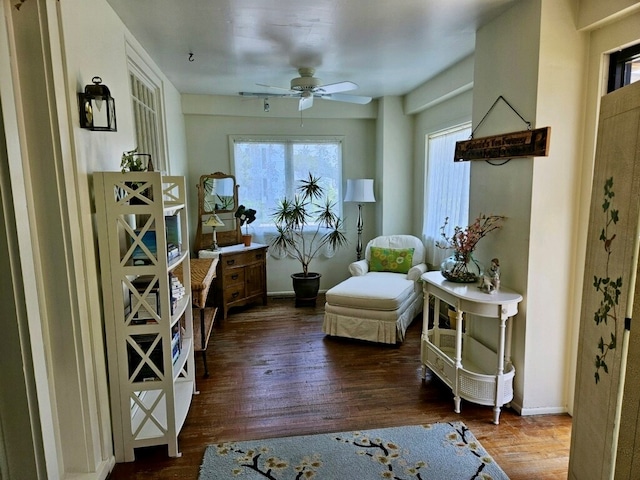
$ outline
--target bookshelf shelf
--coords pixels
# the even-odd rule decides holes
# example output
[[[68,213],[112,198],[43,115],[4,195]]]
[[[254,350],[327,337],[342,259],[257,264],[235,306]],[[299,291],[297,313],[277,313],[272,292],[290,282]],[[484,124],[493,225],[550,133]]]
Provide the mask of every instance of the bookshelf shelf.
[[[116,462],[135,461],[135,448],[167,444],[169,456],[179,457],[178,435],[186,418],[195,390],[194,335],[190,277],[185,182],[183,177],[163,176],[158,172],[96,172],[94,181],[107,347],[114,446]],[[173,273],[180,269],[180,279]]]

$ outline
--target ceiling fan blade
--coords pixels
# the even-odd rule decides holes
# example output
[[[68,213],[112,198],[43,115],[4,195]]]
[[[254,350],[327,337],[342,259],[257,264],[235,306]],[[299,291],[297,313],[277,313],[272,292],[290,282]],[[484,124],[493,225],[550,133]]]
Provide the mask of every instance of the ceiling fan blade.
[[[358,89],[358,85],[352,82],[348,81],[341,82],[319,86],[318,89],[323,93],[329,94],[347,91]]]
[[[305,110],[312,107],[313,103],[313,95],[306,95],[308,96],[303,96],[300,98],[298,110],[300,111]]]
[[[281,90],[289,92],[296,93],[289,88],[286,88],[280,87],[257,83],[256,85],[259,86],[268,88]]]
[[[348,95],[336,93],[337,94],[323,95],[322,97],[323,99],[337,101],[345,102],[349,103],[362,104],[362,105],[367,104],[372,100],[372,97],[351,95]]]

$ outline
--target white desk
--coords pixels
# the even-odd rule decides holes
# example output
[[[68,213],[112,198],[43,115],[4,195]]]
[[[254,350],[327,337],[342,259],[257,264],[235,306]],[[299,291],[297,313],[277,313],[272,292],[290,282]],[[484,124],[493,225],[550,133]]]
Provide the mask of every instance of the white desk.
[[[475,403],[494,406],[494,416],[493,423],[498,424],[501,407],[513,399],[513,381],[515,370],[510,359],[511,343],[511,323],[507,320],[517,313],[518,304],[522,299],[521,295],[501,286],[500,291],[490,294],[480,290],[476,284],[463,284],[446,281],[439,271],[426,273],[422,275],[424,297],[423,326],[421,346],[421,358],[424,376],[428,367],[451,388],[454,395],[454,411],[460,414],[460,403],[462,398]],[[498,318],[499,324],[498,352],[495,352],[464,332],[463,317],[464,312],[481,317]],[[434,326],[429,330],[429,299],[431,295],[456,308],[457,313],[456,330],[439,328],[440,302],[434,301]]]

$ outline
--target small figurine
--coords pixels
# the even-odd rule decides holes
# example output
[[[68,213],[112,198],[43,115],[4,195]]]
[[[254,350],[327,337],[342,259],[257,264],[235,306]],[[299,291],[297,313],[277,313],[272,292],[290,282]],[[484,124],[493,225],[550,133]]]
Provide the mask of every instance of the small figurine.
[[[498,258],[493,258],[491,262],[490,274],[490,278],[491,282],[497,291],[500,287],[500,266]]]
[[[500,287],[500,267],[498,258],[493,258],[491,262],[491,266],[488,273],[482,276],[481,281],[479,288],[487,293],[491,294],[496,292]]]
[[[495,292],[495,287],[491,281],[490,277],[484,274],[481,278],[479,287],[478,288],[487,293],[491,294]]]

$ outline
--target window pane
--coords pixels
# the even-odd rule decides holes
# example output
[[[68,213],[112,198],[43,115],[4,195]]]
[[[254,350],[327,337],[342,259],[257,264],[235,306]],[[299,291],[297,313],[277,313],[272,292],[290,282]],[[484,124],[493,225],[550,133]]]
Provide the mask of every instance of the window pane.
[[[640,80],[640,43],[615,52],[609,54],[609,73],[607,91],[608,93]]]
[[[628,73],[628,79],[629,77],[628,83],[630,84],[640,80],[640,58],[635,58],[635,59],[628,61],[625,66],[625,69]]]
[[[131,94],[133,107],[134,119],[134,124],[136,132],[136,147],[139,153],[146,153],[150,154],[156,170],[161,170],[162,162],[159,153],[158,117],[155,106],[156,105],[155,98],[156,92],[146,86],[134,73],[130,73]]]
[[[257,211],[256,220],[250,227],[258,234],[261,227],[273,228],[272,213],[279,201],[284,197],[294,198],[301,179],[307,179],[310,171],[314,176],[321,176],[321,184],[327,197],[335,204],[336,213],[341,214],[340,192],[341,186],[341,142],[323,143],[315,143],[286,140],[265,142],[255,141],[234,141],[234,172],[239,189],[239,203]]]
[[[460,140],[467,140],[471,134],[471,127],[466,125],[448,131],[427,136],[426,160],[425,197],[424,201],[425,209],[423,232],[426,250],[426,259],[428,263],[435,267],[439,266],[443,259],[451,253],[439,248],[435,245],[441,238],[441,228],[446,218],[449,218],[447,229],[448,236],[450,236],[455,226],[468,226],[468,212],[470,180],[470,162],[454,162],[455,143]]]

